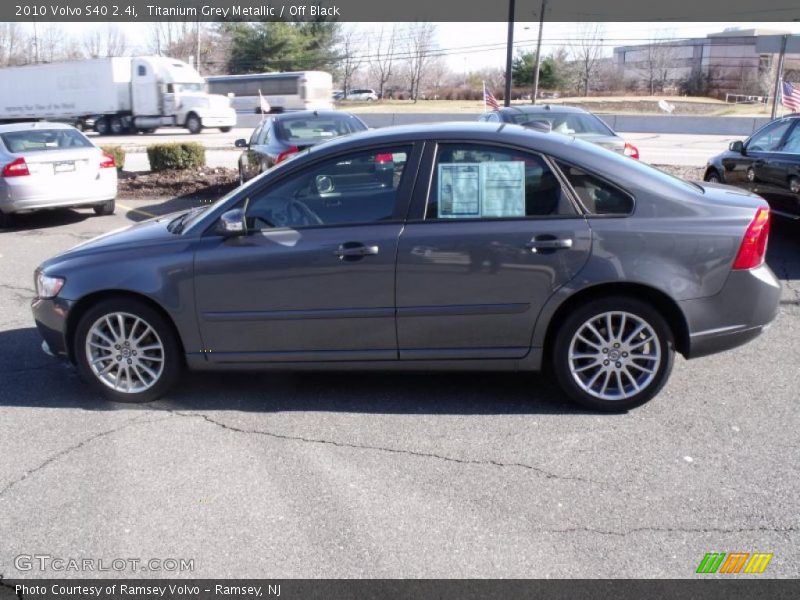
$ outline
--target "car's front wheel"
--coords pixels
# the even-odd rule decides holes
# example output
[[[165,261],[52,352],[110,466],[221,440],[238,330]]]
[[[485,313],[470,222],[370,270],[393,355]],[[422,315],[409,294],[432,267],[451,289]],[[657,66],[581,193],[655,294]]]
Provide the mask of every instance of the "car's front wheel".
[[[673,336],[669,326],[661,314],[649,304],[630,297],[613,296],[587,303],[572,311],[559,328],[553,350],[553,366],[560,385],[571,398],[585,407],[606,412],[624,411],[643,404],[655,396],[667,382],[674,360],[674,345]]]
[[[722,181],[721,177],[719,173],[716,169],[710,169],[705,176],[705,181],[711,183],[721,183]]]
[[[120,402],[145,402],[153,400],[165,393],[179,377],[182,367],[180,348],[172,327],[160,313],[145,303],[135,299],[119,298],[101,301],[89,309],[81,318],[77,326],[74,344],[74,353],[78,369],[82,377],[112,400]]]

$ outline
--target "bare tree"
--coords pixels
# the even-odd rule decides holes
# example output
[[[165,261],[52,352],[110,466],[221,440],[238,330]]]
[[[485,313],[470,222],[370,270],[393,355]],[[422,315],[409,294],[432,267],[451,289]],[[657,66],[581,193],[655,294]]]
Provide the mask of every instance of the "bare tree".
[[[452,72],[443,56],[432,57],[427,69],[427,73],[422,81],[421,86],[427,88],[432,94],[434,99],[438,99],[441,89],[445,84],[452,74]]]
[[[351,27],[343,31],[341,35],[339,51],[340,61],[339,63],[342,77],[342,89],[346,97],[351,88],[352,79],[364,60],[359,47],[357,30]]]
[[[672,67],[675,60],[676,53],[674,45],[670,42],[661,41],[654,39],[649,42],[642,52],[643,53],[640,70],[643,71],[644,78],[646,79],[650,96],[655,95],[656,91],[661,91],[667,82],[669,74],[669,69]]]
[[[377,83],[379,97],[383,98],[386,86],[392,76],[395,65],[395,59],[397,39],[397,26],[393,25],[390,31],[386,32],[383,27],[379,32],[375,48],[373,52],[374,59],[370,62],[370,71]]]
[[[193,22],[169,22],[151,23],[149,49],[156,55],[176,58],[195,64],[196,68],[204,73],[217,73],[225,63],[225,54],[228,50],[227,45],[221,42],[219,27],[211,27],[209,23]]]
[[[0,66],[10,66],[20,64],[24,47],[26,43],[25,36],[18,23],[10,22],[0,23]]]
[[[596,71],[602,52],[603,27],[597,23],[580,25],[575,40],[570,46],[571,56],[577,70],[578,85],[583,95],[588,97],[589,86]]]
[[[420,83],[426,74],[426,70],[430,64],[432,56],[437,49],[436,38],[436,26],[428,22],[418,22],[409,26],[406,32],[407,38],[407,46],[405,52],[407,58],[409,89],[412,99],[416,102],[418,98]]]
[[[124,32],[116,26],[112,25],[108,25],[105,29],[99,28],[87,31],[83,38],[82,43],[84,51],[88,57],[106,57],[123,56],[128,50],[128,41]]]

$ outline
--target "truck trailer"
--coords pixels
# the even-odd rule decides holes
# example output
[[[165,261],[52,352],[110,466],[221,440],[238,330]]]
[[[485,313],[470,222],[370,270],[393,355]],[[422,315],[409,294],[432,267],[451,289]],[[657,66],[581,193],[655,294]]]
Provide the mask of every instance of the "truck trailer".
[[[143,56],[139,57],[116,57],[12,67],[0,69],[0,123],[39,120],[69,122],[84,129],[92,128],[99,134],[149,133],[160,127],[184,127],[194,134],[205,128],[218,128],[225,133],[236,125],[236,114],[226,96],[207,93],[205,81],[194,68],[182,61],[166,57]]]

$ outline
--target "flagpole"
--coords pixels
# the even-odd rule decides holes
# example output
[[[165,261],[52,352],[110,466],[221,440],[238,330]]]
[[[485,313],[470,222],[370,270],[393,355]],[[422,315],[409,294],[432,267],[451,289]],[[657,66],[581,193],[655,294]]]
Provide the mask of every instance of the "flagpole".
[[[783,35],[782,38],[781,49],[779,57],[776,80],[773,97],[773,103],[771,115],[771,119],[775,119],[777,111],[778,94],[782,93],[783,71],[788,35]]]

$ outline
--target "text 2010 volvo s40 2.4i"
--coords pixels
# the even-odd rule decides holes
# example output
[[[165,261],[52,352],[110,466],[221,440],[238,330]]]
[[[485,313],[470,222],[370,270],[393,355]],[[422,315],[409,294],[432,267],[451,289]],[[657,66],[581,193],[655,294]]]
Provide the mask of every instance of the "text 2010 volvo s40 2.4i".
[[[153,219],[87,242],[43,263],[36,272],[35,320],[50,352],[73,361],[84,378],[116,401],[146,401],[162,395],[177,381],[182,369],[275,369],[538,370],[550,365],[567,396],[596,410],[625,410],[653,398],[667,381],[676,351],[691,359],[735,347],[756,337],[775,317],[781,287],[764,261],[770,222],[769,207],[760,197],[726,186],[685,182],[618,154],[570,137],[515,126],[476,123],[394,128],[364,132],[321,144],[270,170],[206,208]]]

